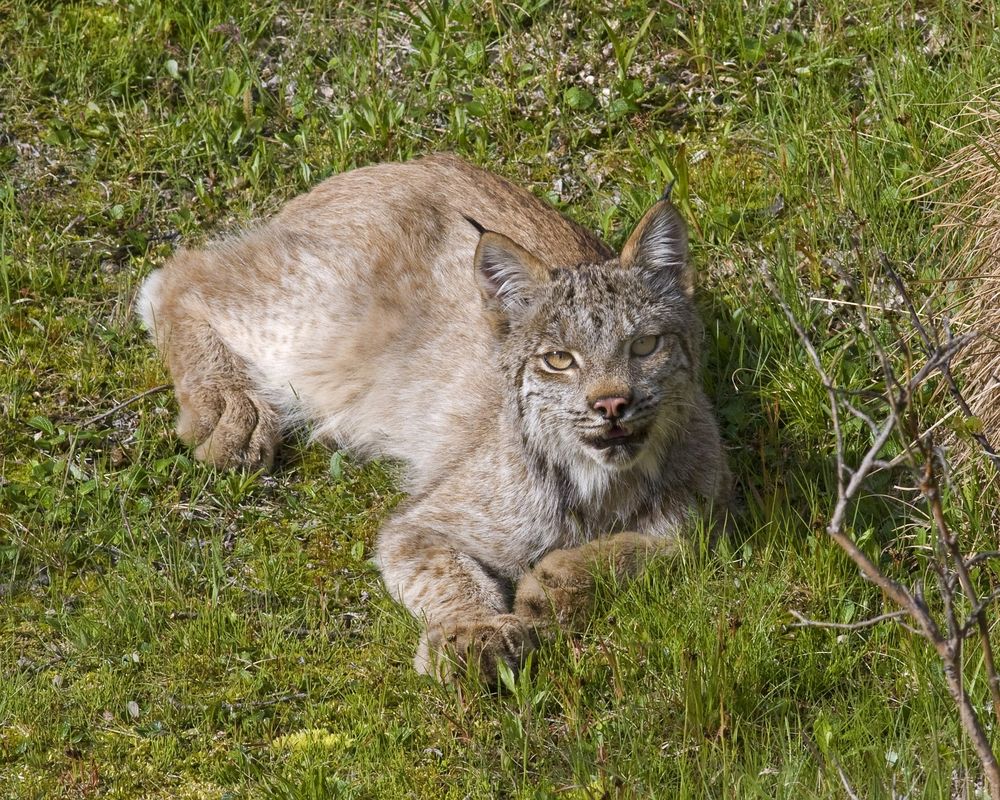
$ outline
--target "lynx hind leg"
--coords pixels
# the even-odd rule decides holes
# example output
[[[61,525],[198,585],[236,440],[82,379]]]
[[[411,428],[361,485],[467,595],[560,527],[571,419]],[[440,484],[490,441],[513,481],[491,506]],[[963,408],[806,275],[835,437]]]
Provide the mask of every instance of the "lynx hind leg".
[[[627,580],[638,576],[653,557],[673,553],[678,545],[675,540],[628,532],[598,539],[576,548],[554,550],[541,559],[518,583],[513,612],[528,626],[537,630],[552,630],[554,626],[575,632],[585,626],[594,605],[596,578],[597,574],[609,574],[617,580]]]
[[[280,437],[279,415],[255,391],[244,366],[225,346],[206,324],[182,327],[175,324],[169,346],[168,361],[180,407],[177,428],[179,437],[193,447],[195,458],[218,467],[246,467],[252,469],[270,469]]]
[[[455,682],[475,673],[483,684],[491,689],[497,686],[501,662],[516,674],[522,667],[528,655],[537,645],[537,638],[510,610],[510,587],[476,559],[456,549],[438,533],[406,529],[404,519],[390,520],[380,533],[376,559],[386,585],[393,597],[425,624],[414,659],[415,670],[447,683]]]
[[[182,440],[194,448],[195,458],[218,467],[270,468],[280,439],[280,421],[276,412],[255,390],[245,365],[225,344],[206,322],[180,310],[170,300],[161,271],[150,277],[141,299],[143,315],[166,359],[180,408],[176,431]]]

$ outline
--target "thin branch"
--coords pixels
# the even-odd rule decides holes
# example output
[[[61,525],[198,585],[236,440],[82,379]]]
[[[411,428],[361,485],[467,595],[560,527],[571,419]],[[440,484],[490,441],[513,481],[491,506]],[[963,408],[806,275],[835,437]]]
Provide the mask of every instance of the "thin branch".
[[[930,378],[939,374],[964,412],[971,415],[951,372],[952,359],[976,337],[973,333],[955,337],[945,324],[943,337],[927,330],[903,283],[883,258],[895,286],[904,299],[909,319],[920,339],[923,361],[915,368],[905,335],[900,337],[907,377],[901,382],[894,370],[892,361],[869,320],[869,307],[889,314],[886,308],[862,302],[850,303],[857,315],[859,327],[878,358],[884,387],[885,417],[878,421],[849,401],[850,395],[835,387],[812,341],[778,290],[772,275],[764,269],[764,282],[799,339],[828,396],[837,460],[837,499],[826,532],[852,560],[864,576],[898,606],[898,610],[852,624],[828,623],[808,619],[796,611],[789,612],[799,621],[789,627],[811,626],[847,630],[862,628],[890,619],[925,638],[935,649],[943,666],[948,690],[959,711],[962,727],[973,743],[988,781],[992,800],[1000,800],[1000,767],[962,679],[962,643],[975,627],[979,634],[994,710],[1000,724],[1000,681],[997,677],[984,609],[1000,595],[999,591],[980,601],[968,570],[974,564],[994,556],[985,553],[966,559],[944,517],[935,462],[938,456],[929,433],[922,433],[911,400]],[[845,529],[846,516],[875,470],[892,468],[901,461],[922,465],[920,488],[937,529],[936,556],[932,561],[946,624],[946,634],[930,612],[919,581],[911,592],[880,570]],[[840,408],[862,421],[871,433],[870,445],[853,468],[846,463],[844,439],[840,424]],[[964,625],[959,624],[956,600],[959,587],[973,608]],[[882,453],[897,432],[905,451],[888,462]],[[844,282],[859,297],[853,276],[844,274]],[[855,236],[854,252],[861,263],[860,237]],[[852,797],[853,793],[841,772],[844,787]],[[905,617],[917,625],[915,629],[903,621]],[[983,448],[991,454],[988,441]]]
[[[936,472],[933,465],[933,459],[928,452],[921,489],[930,507],[939,538],[947,550],[958,577],[963,592],[973,607],[973,613],[969,616],[977,625],[993,708],[998,724],[1000,724],[1000,677],[997,673],[988,625],[984,612],[987,604],[981,603],[967,568],[966,562],[958,546],[957,538],[947,524],[944,515]],[[963,626],[957,631],[959,644],[962,640]]]
[[[903,298],[913,326],[918,333],[924,346],[925,354],[929,354],[931,350],[931,339],[916,310],[901,278],[886,255],[881,253],[882,266],[899,293]],[[948,363],[942,369],[942,374],[954,399],[968,419],[976,416],[959,388]],[[972,435],[996,469],[1000,470],[1000,455],[984,433],[980,432]],[[951,338],[950,329],[947,335]]]
[[[970,568],[991,559],[996,559],[1000,558],[1000,551],[985,551],[983,552],[976,553],[966,558],[966,567]]]
[[[858,796],[851,787],[848,777],[843,769],[839,764],[835,764],[840,780],[849,800],[859,800]]]
[[[225,702],[221,704],[221,708],[228,713],[234,713],[242,711],[246,711],[251,712],[293,701],[308,698],[307,692],[298,691],[259,701],[239,701],[231,703]]]
[[[159,393],[171,388],[171,384],[162,384],[139,393],[117,404],[108,410],[85,420],[80,426],[83,428],[89,427],[103,420],[116,414],[129,405],[148,396]]]
[[[836,388],[826,372],[816,350],[808,336],[779,291],[769,268],[765,264],[762,274],[766,287],[780,308],[805,349],[828,394],[836,447],[838,496],[843,497],[845,466],[843,455],[843,441],[840,423]]]
[[[910,613],[904,608],[852,623],[839,623],[808,619],[796,610],[790,609],[789,612],[798,622],[786,625],[786,628],[794,628],[815,627],[839,630],[856,630],[866,628],[887,620],[900,618]]]
[[[972,632],[974,627],[978,627],[978,620],[980,616],[986,609],[1000,598],[1000,588],[983,597],[970,611],[967,619],[960,629],[960,634],[963,638],[967,638]]]
[[[842,402],[851,414],[866,424],[866,425],[873,434],[878,434],[878,426],[870,416],[855,406],[849,401],[842,398]]]

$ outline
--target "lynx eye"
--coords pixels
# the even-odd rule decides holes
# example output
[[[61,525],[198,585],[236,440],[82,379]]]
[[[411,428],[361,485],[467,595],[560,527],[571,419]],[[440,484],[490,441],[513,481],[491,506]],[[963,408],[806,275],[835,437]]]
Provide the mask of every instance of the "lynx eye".
[[[551,351],[542,356],[544,363],[550,368],[557,371],[564,371],[575,365],[575,359],[571,354],[565,351]]]
[[[630,355],[638,357],[645,357],[657,350],[660,344],[661,337],[656,335],[648,335],[637,338],[633,341],[630,347]]]

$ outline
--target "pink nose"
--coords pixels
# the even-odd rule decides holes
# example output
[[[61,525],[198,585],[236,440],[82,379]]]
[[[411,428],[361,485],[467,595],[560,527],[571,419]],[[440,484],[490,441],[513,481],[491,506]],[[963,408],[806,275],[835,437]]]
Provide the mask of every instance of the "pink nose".
[[[621,415],[630,403],[630,399],[625,397],[603,397],[596,400],[593,404],[593,408],[601,413],[602,417],[606,419],[615,419]]]

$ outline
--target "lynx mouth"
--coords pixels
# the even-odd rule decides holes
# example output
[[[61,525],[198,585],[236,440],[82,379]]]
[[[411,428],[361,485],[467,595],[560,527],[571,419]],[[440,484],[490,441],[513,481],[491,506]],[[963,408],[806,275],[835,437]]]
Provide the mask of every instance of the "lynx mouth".
[[[613,424],[602,436],[585,440],[587,444],[599,450],[605,450],[613,448],[631,448],[639,445],[647,438],[647,430],[630,430],[626,427],[617,424]]]

